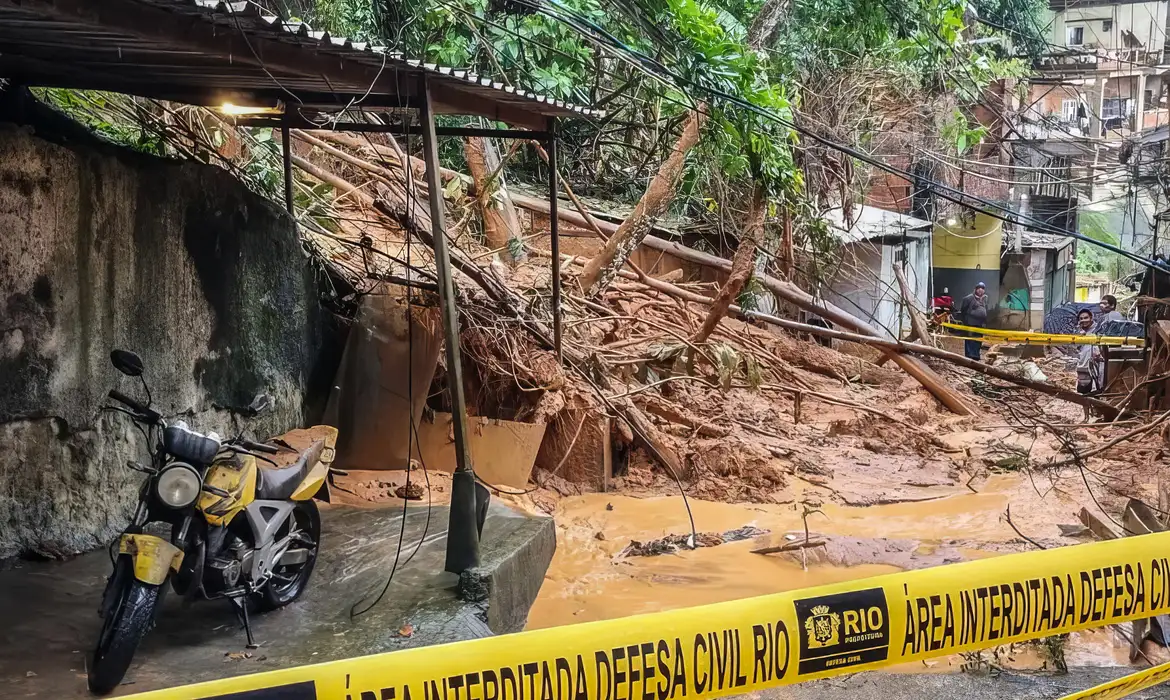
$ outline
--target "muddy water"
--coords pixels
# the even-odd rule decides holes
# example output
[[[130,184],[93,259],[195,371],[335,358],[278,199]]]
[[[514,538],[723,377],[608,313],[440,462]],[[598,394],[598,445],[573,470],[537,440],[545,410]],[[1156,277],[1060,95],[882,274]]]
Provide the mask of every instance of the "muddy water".
[[[719,532],[750,525],[772,532],[758,539],[652,557],[617,557],[630,540],[648,541],[669,534],[690,532],[687,512],[680,497],[639,499],[612,494],[590,494],[562,500],[557,507],[558,550],[529,618],[529,630],[732,600],[885,574],[900,570],[997,555],[1014,548],[1009,543],[1019,540],[1002,515],[1010,502],[1015,525],[1036,538],[1058,538],[1058,524],[1076,522],[1077,494],[1048,493],[1041,499],[1032,484],[1019,476],[993,476],[977,486],[978,494],[964,487],[943,498],[858,508],[828,504],[807,520],[811,531],[850,541],[833,556],[811,554],[804,563],[788,555],[752,555],[751,549],[784,542],[787,534],[804,532],[800,508],[794,505],[732,504],[690,500],[697,531]],[[1125,665],[1128,646],[1111,629],[1074,634],[1066,645],[1066,659],[1074,665]],[[1001,667],[1038,669],[1044,665],[1043,651],[1034,645],[1021,645],[986,657]],[[897,672],[957,672],[964,660],[954,657],[894,667]]]

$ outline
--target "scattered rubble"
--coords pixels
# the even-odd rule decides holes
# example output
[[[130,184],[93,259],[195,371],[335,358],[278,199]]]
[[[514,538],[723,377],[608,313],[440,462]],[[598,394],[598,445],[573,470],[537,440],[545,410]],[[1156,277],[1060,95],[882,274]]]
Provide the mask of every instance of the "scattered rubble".
[[[694,538],[689,534],[672,534],[652,541],[644,542],[633,540],[619,553],[618,557],[636,557],[655,556],[674,553],[684,548],[691,549],[703,547],[713,547],[727,543],[760,537],[770,533],[750,525],[721,533],[701,532]]]

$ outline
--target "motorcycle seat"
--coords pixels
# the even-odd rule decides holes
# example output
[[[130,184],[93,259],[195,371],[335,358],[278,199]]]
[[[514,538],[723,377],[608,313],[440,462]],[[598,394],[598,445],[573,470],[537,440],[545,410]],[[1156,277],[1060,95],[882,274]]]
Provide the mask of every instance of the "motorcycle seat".
[[[291,464],[280,466],[275,466],[260,460],[256,497],[262,500],[283,500],[290,497],[319,460],[324,448],[324,441],[318,440],[301,452]],[[274,460],[279,462],[280,455],[275,455]],[[290,456],[296,452],[286,452],[285,454]]]

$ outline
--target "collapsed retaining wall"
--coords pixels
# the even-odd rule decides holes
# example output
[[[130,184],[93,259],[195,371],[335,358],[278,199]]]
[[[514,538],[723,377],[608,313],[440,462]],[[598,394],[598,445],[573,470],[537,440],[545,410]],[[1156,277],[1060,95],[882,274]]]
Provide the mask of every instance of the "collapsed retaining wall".
[[[112,370],[107,353],[117,346],[141,353],[156,405],[163,414],[224,435],[243,429],[256,436],[302,425],[322,408],[337,356],[329,319],[318,303],[318,276],[303,251],[293,222],[282,212],[219,168],[146,156],[102,142],[44,107],[30,108],[27,98],[14,110],[11,93],[0,107],[0,446],[0,557],[22,554],[63,555],[95,548],[113,537],[129,517],[142,476],[124,467],[125,460],[145,456],[145,442],[124,416],[99,412],[110,387],[142,397],[140,386]],[[241,419],[242,410],[262,391],[275,398],[275,410],[252,422]]]

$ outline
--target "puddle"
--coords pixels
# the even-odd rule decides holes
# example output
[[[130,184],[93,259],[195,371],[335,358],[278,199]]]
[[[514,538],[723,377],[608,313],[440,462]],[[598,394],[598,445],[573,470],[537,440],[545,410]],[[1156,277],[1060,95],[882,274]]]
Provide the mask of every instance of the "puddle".
[[[636,498],[614,494],[589,494],[561,499],[557,505],[558,548],[538,598],[529,615],[529,630],[726,601],[852,580],[957,560],[983,558],[1025,548],[1003,516],[1010,503],[1015,524],[1033,537],[1059,539],[1058,523],[1075,523],[1079,494],[1051,492],[1041,498],[1028,478],[1016,474],[994,475],[972,485],[977,489],[930,500],[861,507],[827,504],[808,518],[808,529],[832,541],[822,551],[810,550],[805,571],[796,554],[756,555],[750,550],[785,542],[784,534],[803,531],[800,505],[732,504],[690,499],[696,529],[713,533],[751,525],[771,532],[757,539],[651,557],[616,558],[630,540],[648,540],[690,531],[689,519],[680,497]],[[1128,644],[1110,629],[1072,634],[1064,647],[1070,666],[1127,665]],[[984,655],[1001,668],[1036,670],[1044,667],[1044,650],[1034,643],[1001,650],[999,656]],[[893,667],[893,672],[958,672],[965,659],[951,657]]]

